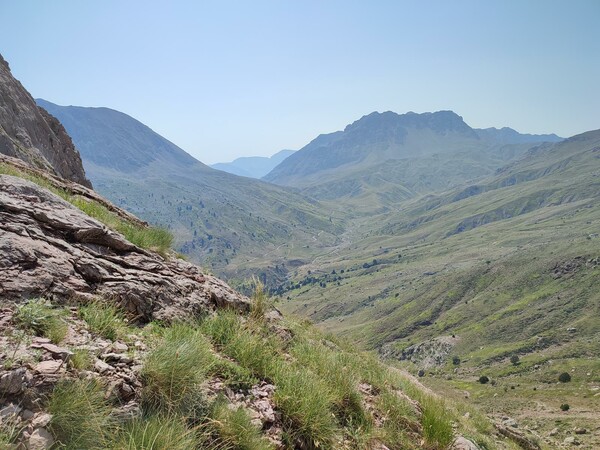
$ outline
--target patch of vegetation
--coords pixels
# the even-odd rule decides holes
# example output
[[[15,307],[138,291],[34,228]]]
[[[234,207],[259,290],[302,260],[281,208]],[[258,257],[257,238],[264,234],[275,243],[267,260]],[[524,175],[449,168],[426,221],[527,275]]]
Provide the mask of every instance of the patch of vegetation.
[[[486,384],[491,380],[486,376],[484,375],[479,377],[478,382],[481,384]]]
[[[275,447],[269,443],[261,434],[259,429],[251,423],[250,418],[246,410],[241,407],[234,409],[229,408],[226,401],[222,398],[218,398],[212,406],[208,417],[204,424],[201,425],[200,432],[202,443],[205,447],[217,450],[223,449],[242,450],[271,450]]]
[[[125,318],[120,309],[113,305],[105,301],[100,300],[96,300],[83,305],[79,309],[79,313],[81,317],[87,324],[91,331],[107,339],[114,341],[124,335],[126,327],[125,322]]]
[[[94,380],[90,381],[79,380],[75,381],[66,380],[58,383],[55,387],[49,399],[47,408],[52,417],[49,427],[55,438],[62,446],[72,449],[105,449],[108,439],[114,428],[110,416],[111,408],[104,399],[104,391],[101,385]]]
[[[79,348],[81,349],[74,349],[71,356],[68,361],[70,365],[74,368],[78,370],[88,370],[93,364],[93,360],[91,355],[89,351],[86,349]]]
[[[205,376],[215,363],[215,357],[212,353],[210,344],[204,336],[191,325],[183,324],[175,324],[165,329],[161,341],[151,352],[146,359],[141,375],[144,386],[142,397],[144,404],[152,410],[161,411],[166,411],[170,413],[178,412],[184,407],[189,409],[191,400],[198,397],[200,384],[205,380]]]
[[[568,372],[564,372],[559,375],[558,380],[562,383],[567,383],[571,381],[571,376]]]
[[[196,430],[188,428],[184,418],[176,415],[151,415],[146,417],[134,419],[124,424],[108,447],[105,448],[112,450],[160,450],[164,449],[175,450],[187,450],[197,448],[201,448],[199,439]]]
[[[454,438],[450,415],[448,410],[442,402],[430,398],[421,403],[423,410],[422,423],[424,436],[427,442],[434,448],[445,449],[451,444]]]
[[[68,331],[68,326],[64,320],[65,312],[63,309],[53,307],[50,303],[43,299],[30,299],[27,303],[18,306],[14,319],[18,325],[25,330],[29,330],[39,336],[45,337],[57,344],[61,342],[66,336]]]
[[[560,407],[561,410],[566,412],[567,411],[570,409],[570,405],[565,403],[563,404],[561,404]]]

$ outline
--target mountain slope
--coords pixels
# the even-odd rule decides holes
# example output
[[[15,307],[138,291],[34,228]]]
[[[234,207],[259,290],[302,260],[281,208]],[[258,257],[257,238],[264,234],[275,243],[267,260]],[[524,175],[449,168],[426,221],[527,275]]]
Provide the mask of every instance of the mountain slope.
[[[290,267],[284,264],[284,258],[294,246],[298,249],[294,259],[306,258],[319,247],[335,242],[341,223],[334,213],[324,213],[317,203],[288,190],[260,181],[237,176],[213,169],[201,163],[136,120],[122,113],[105,108],[64,107],[39,101],[63,122],[81,152],[85,167],[97,190],[115,203],[149,221],[168,227],[176,235],[176,246],[179,251],[225,275],[238,274],[250,267],[248,274],[261,270],[269,272],[271,279],[282,280]]]
[[[33,167],[47,170],[59,175],[64,178],[87,186],[91,186],[82,167],[81,159],[71,140],[60,123],[43,109],[38,107],[32,97],[12,75],[8,63],[0,56],[0,153],[23,160]]]
[[[458,115],[451,111],[419,114],[411,113],[400,115],[392,112],[372,113],[349,125],[342,131],[320,136],[288,158],[263,179],[273,183],[300,188],[303,192],[317,199],[342,201],[356,210],[371,214],[395,207],[398,202],[420,195],[451,188],[473,179],[492,174],[496,169],[517,158],[534,143],[560,139],[552,135],[534,136],[520,134],[509,128],[481,130],[472,129]]]
[[[370,347],[394,346],[404,349],[412,343],[453,333],[461,335],[460,352],[470,354],[481,362],[500,357],[509,349],[527,352],[534,336],[545,335],[548,343],[566,343],[565,327],[578,327],[585,336],[592,337],[600,325],[588,315],[597,306],[597,293],[592,289],[598,272],[600,211],[597,205],[600,195],[600,131],[593,131],[553,144],[547,144],[534,148],[523,159],[504,168],[480,183],[426,199],[405,204],[401,212],[382,215],[362,223],[352,236],[343,236],[344,246],[315,260],[308,283],[300,279],[304,287],[281,292],[292,299],[284,304],[286,310],[309,316],[333,330],[350,333]],[[481,326],[486,326],[487,332],[481,335]],[[543,319],[535,317],[545,311]]]
[[[295,151],[292,150],[283,150],[269,157],[240,157],[229,163],[218,163],[210,165],[212,168],[234,174],[240,176],[255,178],[259,179],[266,175]]]

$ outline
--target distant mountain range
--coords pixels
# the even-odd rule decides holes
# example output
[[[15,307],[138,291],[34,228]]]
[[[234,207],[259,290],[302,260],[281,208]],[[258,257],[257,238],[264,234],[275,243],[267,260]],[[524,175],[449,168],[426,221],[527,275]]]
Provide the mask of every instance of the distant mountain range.
[[[320,245],[333,243],[340,228],[340,221],[335,219],[335,212],[324,211],[316,202],[290,190],[258,180],[237,176],[211,168],[198,161],[178,147],[128,115],[108,108],[92,108],[73,106],[60,106],[38,98],[38,103],[63,123],[80,152],[86,172],[97,191],[118,205],[149,221],[169,228],[176,235],[176,246],[180,252],[223,275],[231,276],[243,273],[237,269],[251,261],[252,268],[268,266],[276,255],[285,253],[290,244],[315,250]],[[270,276],[277,277],[287,274],[284,265],[279,265]]]
[[[211,165],[212,168],[234,174],[236,175],[259,179],[266,175],[290,155],[294,153],[294,150],[282,150],[270,157],[260,157],[256,156],[252,157],[240,157],[231,162],[225,163],[218,163]]]
[[[298,188],[305,194],[317,199],[347,202],[356,209],[370,213],[392,206],[400,200],[453,187],[473,179],[491,174],[500,167],[520,156],[535,143],[561,141],[560,137],[553,135],[523,135],[509,128],[477,130],[468,126],[459,115],[451,111],[417,114],[412,112],[400,115],[393,112],[372,113],[347,126],[344,130],[319,136],[307,145],[286,159],[262,179],[276,184]]]

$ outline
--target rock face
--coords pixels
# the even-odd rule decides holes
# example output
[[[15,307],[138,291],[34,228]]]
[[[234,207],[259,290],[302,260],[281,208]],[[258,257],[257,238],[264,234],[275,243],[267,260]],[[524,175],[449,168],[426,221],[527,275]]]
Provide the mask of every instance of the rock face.
[[[234,291],[222,281],[202,273],[198,267],[181,260],[166,260],[158,255],[136,247],[123,237],[47,190],[31,182],[8,175],[0,175],[0,298],[16,300],[42,296],[56,300],[103,298],[119,304],[143,322],[155,319],[171,321],[204,313],[218,306],[229,306],[243,310],[249,309],[249,300]]]
[[[69,180],[91,187],[91,184],[86,177],[79,154],[72,141],[59,121],[42,108],[38,107],[32,97],[27,91],[12,75],[8,63],[0,56],[0,153],[21,159],[33,167],[46,170]]]

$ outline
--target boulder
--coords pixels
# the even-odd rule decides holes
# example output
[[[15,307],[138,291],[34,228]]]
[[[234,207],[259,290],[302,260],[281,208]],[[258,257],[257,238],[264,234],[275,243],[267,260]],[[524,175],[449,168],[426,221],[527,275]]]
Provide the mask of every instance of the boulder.
[[[103,298],[122,306],[140,321],[184,319],[202,314],[217,307],[230,307],[240,310],[248,310],[251,302],[218,279],[203,273],[197,266],[175,258],[169,259],[137,247],[115,232],[48,190],[18,177],[0,175],[0,269],[0,297],[17,300],[35,297],[45,297],[61,300]]]

